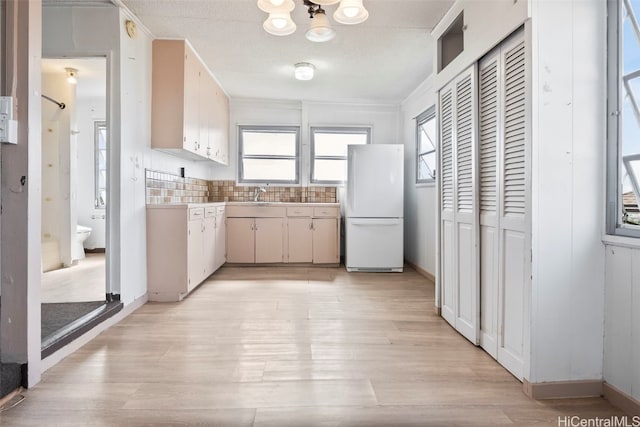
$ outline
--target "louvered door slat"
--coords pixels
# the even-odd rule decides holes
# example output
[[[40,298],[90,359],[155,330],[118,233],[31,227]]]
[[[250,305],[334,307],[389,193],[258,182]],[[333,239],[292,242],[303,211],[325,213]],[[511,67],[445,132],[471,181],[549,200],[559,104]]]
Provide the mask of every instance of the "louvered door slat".
[[[524,43],[522,42],[505,54],[505,80],[504,103],[505,120],[504,137],[504,170],[503,177],[504,183],[503,212],[504,216],[524,216],[526,207],[525,176],[525,146],[526,130],[525,116],[526,112],[525,105],[525,56]]]
[[[471,77],[468,76],[456,84],[456,119],[457,141],[457,192],[458,212],[466,212],[471,213],[473,210],[473,129],[472,86]]]
[[[479,161],[480,165],[480,213],[495,213],[497,209],[497,151],[498,81],[498,63],[496,59],[481,69],[479,87],[479,107],[480,141]]]
[[[441,94],[441,139],[442,151],[441,155],[442,181],[442,204],[443,210],[453,210],[454,194],[453,189],[453,128],[452,91],[448,90]]]

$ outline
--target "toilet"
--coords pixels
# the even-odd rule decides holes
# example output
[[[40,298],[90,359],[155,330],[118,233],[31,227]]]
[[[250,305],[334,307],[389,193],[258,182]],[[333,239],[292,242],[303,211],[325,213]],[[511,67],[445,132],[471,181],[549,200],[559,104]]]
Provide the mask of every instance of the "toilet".
[[[73,245],[72,255],[72,259],[77,260],[85,258],[84,247],[84,241],[90,236],[92,229],[88,227],[80,225],[77,225],[76,233],[76,237],[75,241]]]

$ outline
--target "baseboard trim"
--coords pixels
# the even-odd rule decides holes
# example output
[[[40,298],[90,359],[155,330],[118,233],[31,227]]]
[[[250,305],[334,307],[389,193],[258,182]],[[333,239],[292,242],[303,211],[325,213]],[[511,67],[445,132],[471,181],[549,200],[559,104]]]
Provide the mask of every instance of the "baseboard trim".
[[[605,398],[613,405],[621,409],[631,415],[640,415],[640,401],[629,395],[621,391],[612,385],[605,382],[603,385],[603,393]]]
[[[575,398],[603,396],[603,380],[588,380],[566,381],[535,383],[523,380],[523,393],[532,399],[539,400],[565,398]]]
[[[408,261],[405,261],[407,265],[408,265],[422,275],[435,283],[435,276],[423,269],[417,265]]]

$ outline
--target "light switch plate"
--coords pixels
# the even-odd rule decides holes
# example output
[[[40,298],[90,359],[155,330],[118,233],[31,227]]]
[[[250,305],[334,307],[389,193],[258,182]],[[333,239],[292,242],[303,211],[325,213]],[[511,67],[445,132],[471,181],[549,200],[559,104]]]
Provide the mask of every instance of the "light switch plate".
[[[3,96],[0,99],[0,142],[12,144],[17,144],[17,121],[13,119],[13,97]]]

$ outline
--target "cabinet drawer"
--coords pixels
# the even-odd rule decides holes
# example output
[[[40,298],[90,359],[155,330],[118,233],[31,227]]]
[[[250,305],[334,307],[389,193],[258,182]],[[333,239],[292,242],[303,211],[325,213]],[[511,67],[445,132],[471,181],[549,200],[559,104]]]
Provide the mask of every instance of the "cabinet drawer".
[[[311,217],[313,214],[313,208],[311,207],[287,207],[287,216],[290,217]]]
[[[223,206],[220,206],[216,207],[216,214],[219,215],[224,215],[225,213],[225,207]]]
[[[195,220],[200,219],[204,217],[204,208],[192,208],[190,209],[189,210],[189,220]]]
[[[209,206],[211,207],[206,207],[204,208],[205,212],[205,216],[206,218],[215,216],[216,214],[217,208],[214,206]]]
[[[339,208],[337,207],[315,207],[314,209],[313,216],[316,217],[339,217]]]
[[[252,218],[261,217],[267,217],[278,218],[286,216],[286,207],[256,206],[235,206],[231,205],[233,206],[228,206],[226,212],[228,217],[254,217]]]

